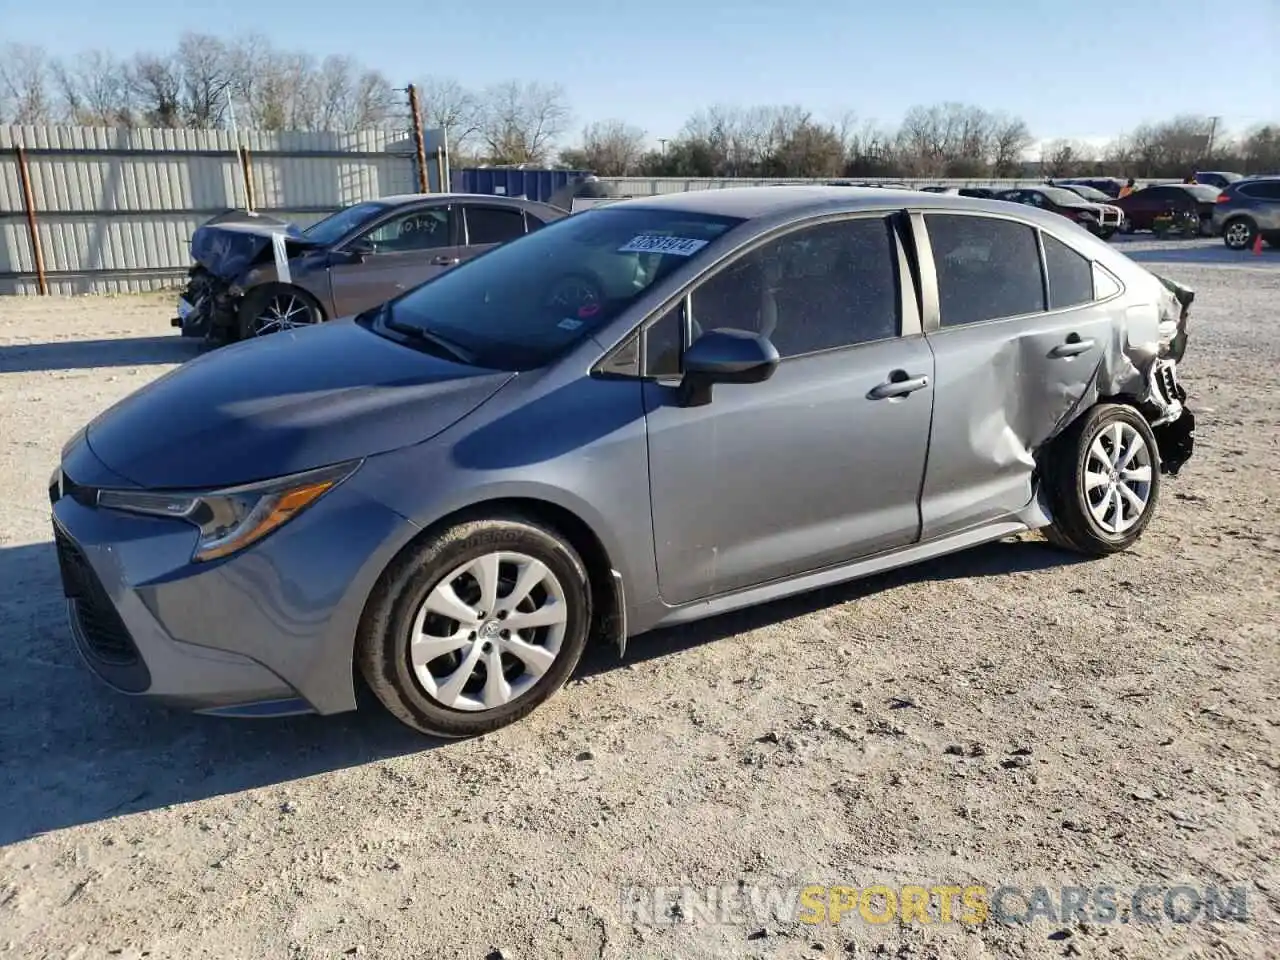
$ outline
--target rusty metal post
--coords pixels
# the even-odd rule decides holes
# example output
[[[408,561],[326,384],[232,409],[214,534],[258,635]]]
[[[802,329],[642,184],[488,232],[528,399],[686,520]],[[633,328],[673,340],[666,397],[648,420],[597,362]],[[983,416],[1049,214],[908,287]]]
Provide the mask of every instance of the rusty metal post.
[[[246,195],[246,208],[248,212],[252,212],[256,206],[255,188],[251,164],[251,153],[248,147],[239,147],[240,159]]]
[[[22,189],[28,230],[36,271],[38,288],[40,295],[49,295],[42,247],[37,225],[35,204],[27,158],[24,147],[17,144],[15,151],[20,184]]]
[[[407,90],[412,122],[412,129],[416,155],[419,192],[424,193],[430,193],[427,166],[423,126],[416,85],[409,84]]]

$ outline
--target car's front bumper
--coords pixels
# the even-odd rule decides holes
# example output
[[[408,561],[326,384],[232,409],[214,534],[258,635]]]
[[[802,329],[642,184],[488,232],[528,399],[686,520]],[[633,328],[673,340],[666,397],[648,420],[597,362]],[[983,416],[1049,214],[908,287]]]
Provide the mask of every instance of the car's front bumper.
[[[98,676],[119,691],[198,711],[255,716],[308,712],[333,713],[354,708],[353,643],[366,600],[382,568],[417,529],[348,480],[268,537],[221,561],[191,563],[197,531],[184,521],[138,516],[96,507],[83,489],[51,488],[52,517],[73,639],[85,662]]]

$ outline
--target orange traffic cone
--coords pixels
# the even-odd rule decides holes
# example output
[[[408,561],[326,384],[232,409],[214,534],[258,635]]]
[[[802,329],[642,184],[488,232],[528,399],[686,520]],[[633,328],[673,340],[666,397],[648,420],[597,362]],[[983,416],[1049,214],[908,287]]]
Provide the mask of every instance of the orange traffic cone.
[[[1258,232],[1255,236],[1254,242],[1252,246],[1252,253],[1256,256],[1260,256],[1262,252],[1263,242],[1263,238],[1261,232]]]

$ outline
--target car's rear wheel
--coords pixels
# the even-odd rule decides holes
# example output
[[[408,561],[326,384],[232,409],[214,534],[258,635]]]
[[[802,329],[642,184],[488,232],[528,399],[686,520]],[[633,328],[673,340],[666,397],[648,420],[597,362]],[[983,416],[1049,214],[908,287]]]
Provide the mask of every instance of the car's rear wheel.
[[[1160,490],[1159,449],[1152,429],[1140,412],[1129,405],[1108,403],[1096,405],[1055,440],[1046,475],[1055,521],[1045,532],[1049,540],[1058,546],[1095,556],[1103,556],[1125,550],[1140,538],[1155,511]]]
[[[291,330],[321,322],[324,318],[322,309],[317,301],[303,290],[286,284],[270,283],[253,290],[244,298],[239,311],[239,333],[241,339],[248,339]]]
[[[1224,244],[1230,249],[1237,250],[1246,249],[1253,245],[1257,231],[1257,227],[1252,220],[1246,217],[1236,217],[1226,222],[1223,227],[1222,234]]]
[[[560,534],[518,514],[461,523],[413,546],[384,573],[362,619],[356,653],[358,667],[375,695],[402,722],[422,732],[445,737],[468,737],[490,732],[524,717],[558,690],[575,670],[586,643],[592,616],[588,574],[578,553]]]

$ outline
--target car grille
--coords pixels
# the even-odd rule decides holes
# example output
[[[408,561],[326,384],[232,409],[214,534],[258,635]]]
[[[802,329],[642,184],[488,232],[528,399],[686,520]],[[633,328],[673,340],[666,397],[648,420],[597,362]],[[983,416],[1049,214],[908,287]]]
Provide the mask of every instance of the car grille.
[[[135,664],[139,659],[138,651],[128,630],[87,559],[78,546],[55,523],[54,538],[65,595],[74,602],[74,613],[85,642],[93,654],[108,664],[123,666]]]

